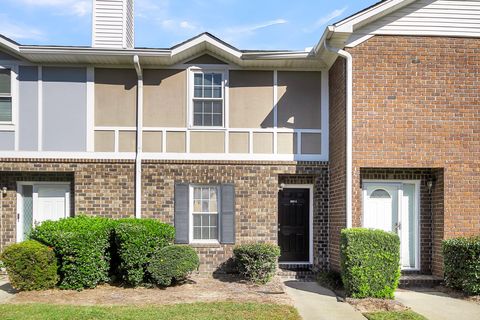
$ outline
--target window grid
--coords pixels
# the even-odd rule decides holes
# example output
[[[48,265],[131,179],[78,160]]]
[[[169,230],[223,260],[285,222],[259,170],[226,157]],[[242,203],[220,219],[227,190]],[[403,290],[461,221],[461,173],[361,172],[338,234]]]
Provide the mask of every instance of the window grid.
[[[13,117],[12,114],[12,105],[11,82],[11,69],[0,69],[0,122],[12,122]]]
[[[192,210],[193,220],[193,240],[218,240],[218,187],[193,187],[193,206]]]
[[[224,107],[223,98],[223,77],[222,73],[218,73],[212,72],[208,73],[196,72],[192,74],[194,78],[193,93],[193,126],[212,127],[223,127],[223,122]]]

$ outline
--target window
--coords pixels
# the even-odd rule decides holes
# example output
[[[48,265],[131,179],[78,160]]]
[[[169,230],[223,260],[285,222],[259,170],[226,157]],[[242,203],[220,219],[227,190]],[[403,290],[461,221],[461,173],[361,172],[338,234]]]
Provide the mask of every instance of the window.
[[[192,208],[193,236],[192,240],[195,242],[202,242],[218,241],[218,215],[219,211],[218,206],[218,187],[214,186],[192,186],[193,205]]]
[[[12,122],[12,105],[11,84],[11,69],[0,69],[0,122]]]
[[[385,198],[390,199],[391,197],[389,193],[385,190],[381,189],[377,189],[371,193],[370,198]]]
[[[222,73],[214,72],[207,73],[205,72],[195,71],[193,74],[193,126],[210,127],[223,127],[224,104],[223,83],[223,77]]]

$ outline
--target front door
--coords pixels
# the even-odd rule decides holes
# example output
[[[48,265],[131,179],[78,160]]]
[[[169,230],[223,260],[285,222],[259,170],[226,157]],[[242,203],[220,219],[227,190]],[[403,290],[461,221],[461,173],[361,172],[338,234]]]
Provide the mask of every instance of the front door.
[[[385,231],[397,233],[400,237],[401,249],[401,265],[403,269],[418,269],[419,260],[418,255],[418,208],[417,183],[413,182],[388,182],[376,181],[374,182],[365,182],[363,186],[363,227],[367,228],[380,229]]]
[[[33,228],[47,220],[57,220],[70,216],[70,184],[26,183],[19,183],[18,190],[18,216],[17,241],[24,241]]]
[[[310,189],[306,188],[285,188],[279,192],[278,201],[278,241],[281,251],[280,262],[309,262],[310,258],[310,238],[309,231]]]

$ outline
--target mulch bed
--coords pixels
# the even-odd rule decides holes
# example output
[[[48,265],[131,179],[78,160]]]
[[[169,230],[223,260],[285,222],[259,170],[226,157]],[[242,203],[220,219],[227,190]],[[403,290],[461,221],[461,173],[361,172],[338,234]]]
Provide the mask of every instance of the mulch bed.
[[[293,305],[293,302],[284,290],[284,285],[277,276],[269,283],[265,285],[257,285],[246,282],[234,276],[225,276],[213,277],[194,275],[189,281],[183,284],[165,288],[128,288],[107,284],[99,286],[94,289],[88,289],[80,291],[55,289],[46,291],[28,292],[21,292],[15,295],[8,303],[48,303],[78,305],[159,305],[183,303],[226,301],[245,302],[249,301],[265,303],[271,303]]]
[[[405,311],[410,309],[399,302],[395,300],[380,299],[370,298],[360,299],[346,298],[346,302],[350,304],[357,310],[362,313],[366,313],[382,311]]]

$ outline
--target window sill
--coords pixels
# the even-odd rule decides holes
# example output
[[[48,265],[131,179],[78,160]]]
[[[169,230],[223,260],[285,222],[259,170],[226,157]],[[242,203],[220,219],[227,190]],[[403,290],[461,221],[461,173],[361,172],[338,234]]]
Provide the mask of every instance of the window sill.
[[[11,122],[0,122],[0,131],[15,131],[15,124]]]
[[[190,243],[189,245],[194,248],[220,248],[222,247],[220,243],[218,242],[214,242],[210,243]]]

